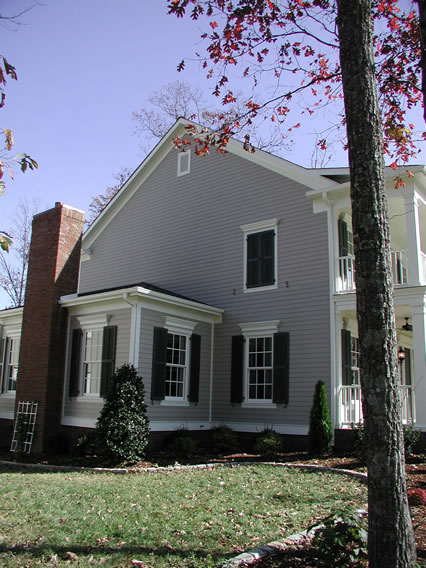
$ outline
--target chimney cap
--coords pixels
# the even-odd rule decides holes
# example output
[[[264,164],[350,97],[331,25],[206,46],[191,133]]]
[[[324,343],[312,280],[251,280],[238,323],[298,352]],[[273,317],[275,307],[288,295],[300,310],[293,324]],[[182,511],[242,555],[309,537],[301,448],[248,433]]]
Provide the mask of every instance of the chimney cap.
[[[63,203],[61,202],[55,202],[55,207],[62,207],[63,205]]]

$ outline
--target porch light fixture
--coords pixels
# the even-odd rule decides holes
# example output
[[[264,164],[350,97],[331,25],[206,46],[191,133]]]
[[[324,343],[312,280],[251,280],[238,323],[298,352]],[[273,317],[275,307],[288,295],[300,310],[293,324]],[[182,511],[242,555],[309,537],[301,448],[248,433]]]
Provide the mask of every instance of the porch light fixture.
[[[406,322],[402,327],[403,330],[409,332],[411,332],[413,329],[412,325],[408,323],[409,318],[407,317],[405,317]]]
[[[400,365],[405,359],[406,355],[404,349],[401,347],[400,347],[397,354]]]

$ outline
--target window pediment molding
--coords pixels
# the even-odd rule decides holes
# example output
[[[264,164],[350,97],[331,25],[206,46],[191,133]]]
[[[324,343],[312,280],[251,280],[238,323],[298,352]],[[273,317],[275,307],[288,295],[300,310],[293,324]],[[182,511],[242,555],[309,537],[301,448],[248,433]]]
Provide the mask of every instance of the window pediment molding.
[[[278,331],[280,320],[271,320],[271,321],[240,323],[239,326],[243,335],[247,337],[253,336],[272,335]]]
[[[109,315],[105,313],[103,314],[95,314],[84,316],[77,316],[76,319],[79,325],[82,329],[92,328],[90,329],[103,327],[108,325]]]
[[[164,323],[164,327],[168,330],[169,333],[172,333],[184,335],[191,335],[196,326],[197,322],[189,320],[185,320],[172,317],[168,316],[164,316],[163,319]]]

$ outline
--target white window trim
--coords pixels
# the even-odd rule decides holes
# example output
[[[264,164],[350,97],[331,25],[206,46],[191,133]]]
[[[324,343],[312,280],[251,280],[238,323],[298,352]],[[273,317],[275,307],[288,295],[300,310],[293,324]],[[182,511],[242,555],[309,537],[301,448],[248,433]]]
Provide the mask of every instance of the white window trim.
[[[160,406],[175,406],[186,407],[190,406],[190,402],[187,400],[188,388],[190,377],[189,378],[190,368],[190,353],[191,347],[190,342],[190,338],[197,324],[195,321],[180,319],[168,316],[163,316],[164,326],[168,331],[168,333],[186,336],[185,376],[182,397],[175,397],[167,396],[162,400],[160,402]]]
[[[278,234],[277,230],[280,219],[275,218],[243,225],[239,228],[243,231],[244,237],[243,276],[243,289],[244,293],[248,293],[278,289]],[[269,230],[274,230],[275,234],[274,243],[274,277],[275,281],[274,284],[266,286],[251,287],[247,287],[247,237],[252,234]]]
[[[77,398],[80,400],[95,401],[100,399],[100,393],[84,393],[84,356],[86,333],[90,331],[94,332],[102,330],[109,323],[110,315],[105,313],[103,314],[93,314],[85,316],[77,316],[76,319],[78,323],[76,327],[81,329],[82,333],[80,358],[79,365],[79,394]]]
[[[190,173],[191,167],[191,150],[187,149],[183,151],[178,153],[177,166],[177,176],[179,177]],[[185,160],[187,160],[186,167],[184,170],[185,164]]]
[[[271,321],[240,323],[239,326],[244,337],[246,339],[244,351],[244,400],[241,404],[241,408],[273,409],[277,408],[277,404],[271,401],[259,400],[249,400],[248,393],[248,339],[256,337],[272,337],[273,342],[273,335],[278,331],[280,320],[271,320]],[[274,359],[273,346],[272,346],[272,356]],[[273,367],[273,359],[272,361],[272,369]]]
[[[19,357],[21,346],[21,327],[18,325],[12,325],[14,326],[3,327],[3,334],[0,340],[8,338],[9,340],[13,340],[13,342],[18,342],[18,359],[17,357],[18,365],[18,373],[19,371]],[[7,398],[16,398],[16,390],[9,390],[8,385],[9,378],[6,375],[5,380],[5,389],[4,393],[0,392],[0,396],[2,396],[6,399]],[[8,359],[10,351],[8,349],[8,353],[4,355],[4,365],[8,367],[7,359]],[[1,386],[1,381],[2,377],[0,377],[0,388]],[[5,372],[2,366],[2,373]],[[16,367],[16,365],[13,366]]]

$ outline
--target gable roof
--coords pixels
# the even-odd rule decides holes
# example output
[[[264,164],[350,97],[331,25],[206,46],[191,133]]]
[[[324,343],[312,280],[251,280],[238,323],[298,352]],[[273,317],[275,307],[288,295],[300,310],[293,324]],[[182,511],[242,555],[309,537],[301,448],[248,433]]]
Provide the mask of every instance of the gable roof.
[[[88,229],[83,236],[83,252],[88,249],[109,223],[170,151],[176,151],[173,142],[174,138],[183,136],[187,131],[187,126],[194,126],[198,129],[202,129],[200,125],[180,117],[132,174],[120,190],[112,199]],[[242,142],[231,138],[228,143],[226,150],[231,153],[301,184],[313,190],[324,190],[338,183],[323,176],[318,170],[308,169],[302,167],[282,158],[258,149],[253,153],[246,151]]]

